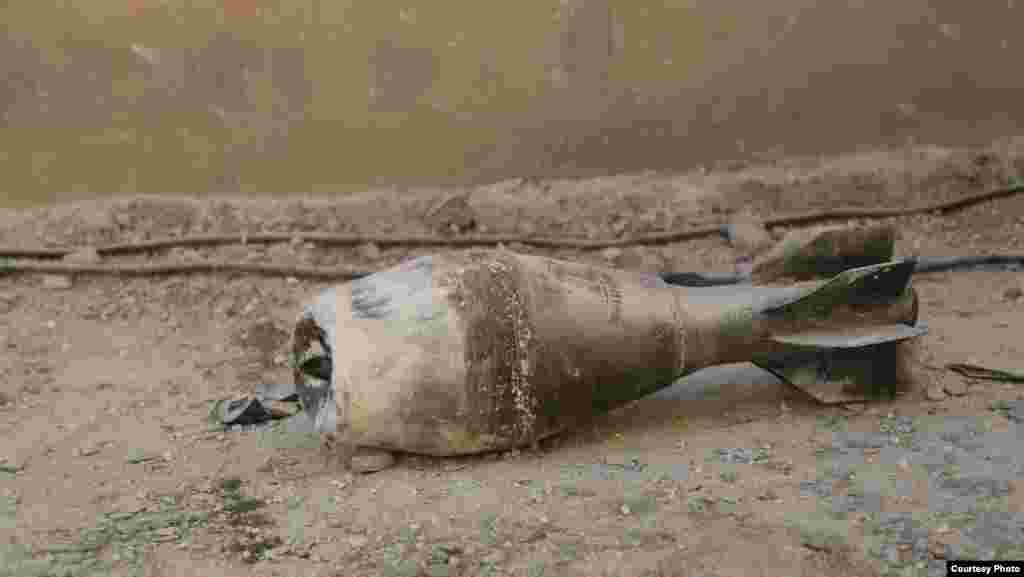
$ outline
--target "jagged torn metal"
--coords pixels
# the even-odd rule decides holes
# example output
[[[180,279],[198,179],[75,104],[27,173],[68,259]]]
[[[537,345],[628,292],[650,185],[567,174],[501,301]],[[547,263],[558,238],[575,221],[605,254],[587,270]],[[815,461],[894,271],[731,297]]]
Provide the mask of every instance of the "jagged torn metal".
[[[403,322],[408,319],[427,320],[439,314],[433,302],[431,290],[432,276],[432,257],[425,256],[403,262],[398,267],[355,280],[350,283],[352,319],[357,320],[371,319],[389,323],[395,330],[406,330],[418,324]],[[328,288],[305,308],[298,322],[312,321],[319,330],[319,341],[331,367],[330,378],[324,379],[305,371],[296,388],[305,413],[316,432],[337,432],[339,420],[336,387],[338,363],[333,362],[333,355],[338,354],[336,334],[338,288]]]
[[[317,378],[305,372],[296,384],[296,389],[305,414],[312,424],[312,429],[317,432],[336,432],[338,420],[336,396],[333,384],[333,368],[330,379]],[[304,321],[312,321],[320,331],[319,336],[320,344],[328,360],[332,361],[336,350],[335,320],[336,316],[336,288],[331,288],[324,291],[310,304],[306,306],[300,318],[300,323]]]

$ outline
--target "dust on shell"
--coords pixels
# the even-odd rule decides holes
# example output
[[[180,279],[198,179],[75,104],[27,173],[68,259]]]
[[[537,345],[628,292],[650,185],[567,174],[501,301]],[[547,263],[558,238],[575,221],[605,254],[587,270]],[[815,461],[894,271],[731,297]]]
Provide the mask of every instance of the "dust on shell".
[[[529,315],[529,304],[523,291],[518,265],[512,257],[491,251],[468,251],[453,259],[459,262],[455,270],[440,282],[447,288],[450,303],[459,311],[466,322],[465,361],[470,407],[482,432],[518,443],[530,442],[537,434],[537,411],[539,400],[531,378],[535,345],[533,328]]]
[[[477,435],[493,436],[503,444],[525,444],[575,426],[595,415],[639,398],[673,381],[681,363],[682,344],[674,316],[653,323],[643,315],[627,319],[621,303],[622,279],[601,275],[601,269],[491,251],[451,255],[453,268],[440,283],[465,327],[466,392]],[[566,316],[565,299],[572,298],[566,286],[573,284],[597,295],[609,314],[605,322],[617,329],[599,336],[591,335],[589,322],[603,322]],[[542,323],[545,332],[537,332]]]

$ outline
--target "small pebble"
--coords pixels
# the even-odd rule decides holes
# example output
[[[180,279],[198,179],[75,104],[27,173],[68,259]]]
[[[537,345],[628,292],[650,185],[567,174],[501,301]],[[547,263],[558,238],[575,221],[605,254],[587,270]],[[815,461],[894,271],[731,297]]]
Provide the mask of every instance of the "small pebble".
[[[73,454],[77,457],[83,457],[92,456],[97,454],[101,451],[95,447],[84,447],[75,449]]]
[[[1013,286],[1006,289],[1003,294],[1003,298],[1008,301],[1015,301],[1021,298],[1024,294],[1024,287],[1017,285],[1019,286]]]
[[[495,550],[484,557],[483,560],[486,563],[493,565],[500,565],[504,563],[507,559],[507,555],[504,551],[500,550]]]
[[[0,292],[0,314],[5,314],[11,311],[16,307],[20,300],[18,296],[12,293]]]
[[[47,274],[42,277],[42,288],[49,290],[64,290],[72,288],[72,282],[71,277],[67,275]]]
[[[390,467],[396,462],[394,456],[391,452],[385,451],[373,451],[366,449],[361,449],[351,458],[349,466],[352,472],[359,473],[371,473],[380,471]]]
[[[951,396],[959,397],[967,394],[967,387],[966,382],[962,379],[949,379],[944,384],[943,390]]]
[[[939,402],[946,399],[947,395],[943,387],[938,384],[932,384],[927,387],[925,394],[927,400]]]
[[[381,252],[378,246],[374,243],[367,243],[359,246],[358,252],[364,260],[373,261],[379,260],[381,256]]]
[[[866,404],[862,403],[848,403],[843,406],[846,412],[853,415],[860,414],[865,412],[867,408]]]
[[[622,250],[618,248],[614,247],[610,247],[603,250],[602,255],[605,260],[609,262],[613,262],[620,258],[622,254]]]

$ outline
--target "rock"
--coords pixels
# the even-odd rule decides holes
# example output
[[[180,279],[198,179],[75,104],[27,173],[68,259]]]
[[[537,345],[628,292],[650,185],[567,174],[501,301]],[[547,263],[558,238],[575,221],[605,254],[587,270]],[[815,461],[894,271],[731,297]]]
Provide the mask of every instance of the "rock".
[[[351,458],[349,463],[349,467],[352,472],[359,473],[371,473],[380,471],[391,467],[395,462],[395,457],[391,452],[364,448],[359,448]]]
[[[967,395],[967,386],[965,380],[957,377],[952,379],[948,379],[944,384],[943,390],[950,395],[957,397]]]
[[[374,243],[366,243],[359,246],[358,251],[361,258],[370,261],[375,261],[381,258],[381,252],[378,246]]]
[[[938,384],[930,384],[925,391],[925,396],[927,400],[939,402],[946,399],[947,395],[943,387]]]
[[[476,215],[469,203],[470,192],[459,192],[448,196],[430,209],[424,216],[425,222],[435,231],[444,234],[465,232],[473,229],[476,225]]]
[[[367,545],[369,541],[368,538],[362,535],[350,535],[347,540],[350,548],[354,549],[358,549],[363,547]]]
[[[123,212],[115,212],[111,213],[111,221],[114,226],[121,229],[128,229],[133,227],[133,215],[126,211]]]
[[[101,257],[95,247],[90,246],[86,246],[77,249],[71,253],[64,256],[62,260],[69,263],[94,264],[101,261]]]
[[[10,312],[15,308],[16,308],[20,300],[17,294],[6,292],[0,292],[0,314],[5,314]]]
[[[78,457],[85,457],[97,455],[101,450],[95,446],[87,445],[86,446],[77,448],[73,450],[73,456]]]
[[[483,562],[493,565],[497,565],[499,566],[505,563],[507,559],[507,554],[502,550],[498,549],[493,551],[487,555],[483,558]]]
[[[72,288],[72,280],[69,275],[51,274],[43,275],[42,282],[42,288],[49,290],[64,290]]]
[[[931,557],[935,559],[942,560],[946,559],[947,555],[947,550],[948,544],[943,542],[936,538],[929,539],[928,550]]]
[[[138,57],[150,65],[155,65],[159,62],[161,54],[159,49],[147,47],[137,43],[133,43],[130,47],[130,50]]]
[[[615,219],[611,226],[613,232],[616,237],[621,237],[628,227],[630,222],[624,218],[620,217]]]
[[[610,247],[602,250],[602,257],[608,262],[613,263],[619,259],[622,256],[623,252],[621,249],[614,247]]]
[[[1003,295],[1004,300],[1011,301],[1015,301],[1021,298],[1024,294],[1024,287],[1018,285],[1007,288],[1004,292]]]

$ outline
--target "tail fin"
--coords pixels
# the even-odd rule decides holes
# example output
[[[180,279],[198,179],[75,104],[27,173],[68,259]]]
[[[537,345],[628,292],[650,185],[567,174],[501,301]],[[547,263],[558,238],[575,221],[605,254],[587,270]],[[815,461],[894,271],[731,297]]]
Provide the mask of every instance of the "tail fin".
[[[829,317],[835,308],[839,307],[865,305],[882,305],[893,302],[905,296],[910,287],[910,279],[917,264],[912,258],[845,270],[808,292],[773,303],[767,303],[760,309],[760,314],[768,318],[790,318],[804,320]],[[916,316],[911,320],[911,324],[917,321]]]
[[[763,307],[760,311],[761,318],[782,320],[780,329],[770,337],[776,346],[770,354],[754,359],[754,363],[824,403],[854,402],[895,395],[905,378],[901,342],[927,333],[927,327],[918,322],[917,299],[909,284],[916,263],[911,259],[846,270],[808,292]],[[852,322],[842,323],[843,315],[837,313],[839,308],[852,308],[861,312],[851,317]]]

